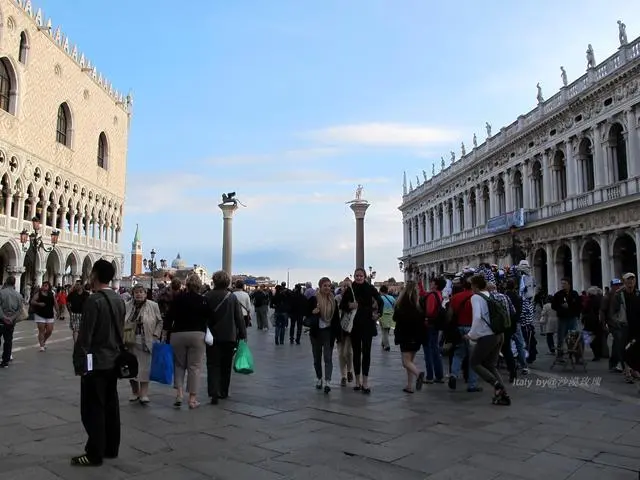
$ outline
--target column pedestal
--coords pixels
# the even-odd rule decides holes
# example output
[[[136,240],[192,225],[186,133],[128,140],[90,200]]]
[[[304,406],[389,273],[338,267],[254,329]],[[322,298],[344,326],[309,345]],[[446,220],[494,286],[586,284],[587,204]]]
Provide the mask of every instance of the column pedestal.
[[[237,204],[226,204],[222,203],[218,205],[223,214],[223,234],[222,257],[222,270],[228,273],[229,276],[232,276],[232,226],[233,214],[238,208]]]
[[[366,212],[370,205],[369,203],[365,201],[351,203],[350,208],[354,212],[356,223],[356,268],[365,268],[364,253],[364,221]]]

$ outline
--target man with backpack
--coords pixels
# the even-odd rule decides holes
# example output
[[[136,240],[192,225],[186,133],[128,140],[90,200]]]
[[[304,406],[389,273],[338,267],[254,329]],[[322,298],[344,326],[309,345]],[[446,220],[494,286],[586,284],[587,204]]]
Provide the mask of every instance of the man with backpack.
[[[446,281],[442,278],[433,278],[430,282],[430,290],[421,294],[424,298],[427,330],[425,339],[422,346],[425,360],[426,372],[426,383],[444,383],[444,375],[442,361],[439,346],[439,333],[446,325],[447,317],[447,313],[443,303],[443,296],[442,292],[446,285]]]
[[[503,333],[509,329],[511,325],[509,313],[501,301],[490,295],[485,277],[481,275],[474,275],[470,282],[474,294],[471,299],[472,311],[472,323],[470,331],[465,338],[475,343],[470,359],[470,368],[474,370],[478,376],[494,387],[493,405],[511,405],[511,400],[507,393],[497,367],[498,360],[503,341]]]
[[[469,341],[463,337],[468,334],[471,328],[472,322],[472,311],[471,298],[474,294],[471,288],[468,278],[462,278],[463,290],[453,294],[448,306],[451,314],[451,324],[448,328],[454,328],[458,331],[457,338],[459,339],[455,344],[448,385],[450,389],[455,390],[459,374],[463,367],[465,358],[469,358],[471,350]],[[483,390],[477,384],[477,376],[473,370],[469,370],[468,375],[467,392],[480,392]]]

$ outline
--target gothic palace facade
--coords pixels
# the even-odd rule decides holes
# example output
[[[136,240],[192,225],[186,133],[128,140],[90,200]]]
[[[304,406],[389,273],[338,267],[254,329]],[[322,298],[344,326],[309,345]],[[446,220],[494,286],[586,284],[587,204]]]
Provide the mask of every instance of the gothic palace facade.
[[[94,261],[103,257],[113,262],[118,280],[122,274],[122,257],[120,250],[128,135],[132,101],[114,90],[112,86],[58,28],[53,28],[51,21],[44,18],[41,10],[35,10],[30,0],[0,0],[0,172],[2,197],[0,201],[0,276],[15,275],[23,292],[34,281],[38,284],[45,279],[60,285],[87,276]],[[36,215],[42,220],[41,234],[46,247],[50,247],[51,231],[60,231],[58,243],[50,252],[43,250],[26,252],[20,238],[22,229],[32,232],[31,220]]]
[[[459,271],[465,266],[477,266],[481,261],[502,266],[511,264],[513,244],[521,257],[528,260],[539,284],[551,292],[558,290],[561,277],[571,277],[578,292],[592,285],[603,286],[626,271],[639,272],[640,224],[640,38],[628,43],[622,23],[619,51],[596,66],[591,45],[587,54],[588,72],[570,85],[562,68],[563,89],[545,102],[539,88],[537,107],[493,136],[487,123],[487,140],[473,149],[434,177],[415,187],[405,185],[402,206],[404,230],[403,264],[427,274]]]

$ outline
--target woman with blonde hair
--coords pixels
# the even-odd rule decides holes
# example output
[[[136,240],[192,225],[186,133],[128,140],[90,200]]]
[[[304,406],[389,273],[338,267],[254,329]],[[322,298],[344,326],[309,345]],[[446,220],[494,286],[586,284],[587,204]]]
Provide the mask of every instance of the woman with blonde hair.
[[[395,323],[395,344],[400,346],[402,357],[402,364],[407,373],[407,386],[402,390],[407,393],[414,393],[413,379],[415,376],[415,390],[421,390],[424,382],[425,373],[419,371],[414,362],[416,354],[421,349],[422,341],[426,334],[425,321],[425,307],[420,297],[417,282],[409,280],[406,284],[399,296],[394,308],[393,319]]]
[[[341,331],[339,310],[338,305],[332,291],[332,284],[330,278],[324,277],[319,280],[319,287],[314,296],[309,298],[309,310],[311,314],[310,334],[315,371],[317,380],[316,388],[320,390],[324,387],[324,393],[328,394],[331,390],[331,382],[333,366],[332,360],[334,344]],[[324,378],[322,365],[324,358]]]
[[[176,399],[173,406],[180,408],[182,404],[185,372],[187,376],[187,389],[189,393],[189,408],[193,409],[198,407],[197,395],[200,373],[205,352],[205,344],[204,340],[209,316],[209,309],[205,298],[200,294],[202,283],[198,274],[190,274],[186,281],[186,290],[173,296],[166,317],[167,330],[171,333],[170,342],[173,348],[174,356],[174,386],[176,390]]]

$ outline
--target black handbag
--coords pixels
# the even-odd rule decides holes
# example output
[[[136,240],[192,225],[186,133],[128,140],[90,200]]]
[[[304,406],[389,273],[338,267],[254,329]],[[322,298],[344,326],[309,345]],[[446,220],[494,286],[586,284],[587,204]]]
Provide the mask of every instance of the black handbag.
[[[634,339],[626,346],[623,357],[625,363],[632,369],[636,371],[640,371],[640,343]]]
[[[114,370],[119,379],[132,379],[138,376],[139,367],[137,357],[129,351],[123,341],[122,334],[116,322],[114,309],[106,294],[102,290],[100,293],[104,296],[109,308],[111,322],[116,332],[116,339],[119,344],[119,352],[115,360]]]

